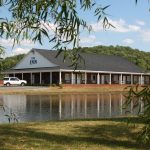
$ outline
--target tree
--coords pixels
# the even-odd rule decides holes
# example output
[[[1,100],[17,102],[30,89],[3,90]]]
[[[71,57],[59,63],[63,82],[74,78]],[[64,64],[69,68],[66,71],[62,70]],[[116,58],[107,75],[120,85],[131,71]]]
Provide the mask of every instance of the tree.
[[[146,144],[150,144],[150,87],[148,86],[143,86],[141,87],[138,85],[134,87],[128,87],[130,88],[129,91],[126,96],[125,107],[129,106],[131,103],[132,101],[133,103],[133,109],[137,109],[137,108],[139,109],[138,114],[139,118],[143,121],[141,122],[144,123],[144,126],[139,133],[139,138],[141,143],[142,142]],[[144,110],[141,110],[141,102],[143,105]]]
[[[7,8],[11,15],[11,19],[0,18],[0,38],[4,38],[8,39],[9,38],[14,39],[14,44],[19,42],[24,39],[29,39],[35,42],[37,41],[42,45],[42,38],[47,38],[51,42],[55,42],[54,48],[59,49],[59,53],[64,49],[64,60],[67,56],[72,61],[72,65],[77,67],[77,61],[80,57],[78,50],[73,48],[78,47],[78,40],[81,27],[82,28],[86,29],[91,32],[91,27],[87,25],[86,21],[80,18],[77,9],[79,8],[83,11],[94,11],[94,16],[97,16],[97,21],[101,20],[104,28],[114,27],[110,24],[105,11],[110,6],[101,6],[99,7],[98,3],[93,0],[78,0],[80,1],[74,0],[0,0],[0,7],[4,7]],[[72,44],[73,50],[68,52],[67,47],[68,44]],[[49,33],[50,28],[53,34]],[[139,0],[135,0],[136,4]],[[147,135],[149,139],[150,139],[150,135]],[[147,110],[150,112],[150,109]],[[144,95],[147,93],[143,93]]]
[[[79,9],[82,11],[94,11],[93,15],[96,16],[98,21],[102,19],[103,27],[106,28],[112,26],[109,22],[105,11],[110,5],[102,7],[94,0],[79,0],[81,1],[73,0],[29,0],[1,0],[1,7],[9,8],[8,9],[13,19],[0,18],[0,37],[8,39],[9,38],[14,39],[14,44],[19,42],[25,39],[29,39],[35,42],[37,41],[42,45],[42,39],[47,39],[51,42],[54,42],[55,44],[54,48],[59,49],[60,53],[63,49],[65,53],[64,55],[64,59],[67,57],[72,59],[72,65],[75,65],[76,60],[80,58],[77,55],[77,49],[74,50],[75,47],[78,47],[78,43],[79,33],[81,28],[91,31],[91,26],[87,25],[86,21],[80,18],[77,10]],[[72,45],[73,50],[67,53],[67,45]]]

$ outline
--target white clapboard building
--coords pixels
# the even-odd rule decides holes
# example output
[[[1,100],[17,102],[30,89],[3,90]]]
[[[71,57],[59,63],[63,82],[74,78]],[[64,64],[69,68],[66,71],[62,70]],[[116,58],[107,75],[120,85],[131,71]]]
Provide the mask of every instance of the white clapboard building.
[[[133,63],[124,58],[117,56],[112,56],[100,55],[85,53],[80,53],[80,54],[83,58],[85,62],[86,63],[80,63],[79,68],[78,67],[75,71],[73,67],[70,67],[71,64],[69,60],[63,61],[63,53],[61,53],[57,58],[56,56],[58,51],[50,50],[36,49],[32,49],[18,64],[11,69],[6,71],[5,74],[8,76],[15,76],[21,79],[27,80],[29,84],[150,84],[150,74],[146,73],[140,68]]]

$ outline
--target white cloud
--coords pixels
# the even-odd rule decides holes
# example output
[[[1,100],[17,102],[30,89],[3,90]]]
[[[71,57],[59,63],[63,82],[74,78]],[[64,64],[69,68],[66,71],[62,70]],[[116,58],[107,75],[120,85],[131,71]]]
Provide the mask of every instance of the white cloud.
[[[0,39],[0,45],[5,46],[3,47],[9,46],[7,47],[12,47],[14,42],[12,39]],[[27,46],[27,47],[35,45],[33,44],[35,43],[30,40],[24,40],[20,41],[20,44],[18,45],[23,46]],[[16,43],[16,45],[17,45],[17,44]]]
[[[124,43],[128,45],[130,45],[134,43],[134,40],[133,40],[129,38],[126,39],[122,41],[124,42]]]
[[[101,45],[103,44],[99,41],[97,41],[96,36],[92,35],[90,35],[86,37],[81,37],[80,40],[79,44],[80,42],[80,46],[89,46],[89,47],[97,45]]]
[[[21,46],[33,46],[34,44],[34,42],[30,40],[22,40],[20,43]]]
[[[113,20],[109,19],[109,22],[116,28],[111,27],[106,30],[110,31],[123,33],[130,32],[136,32],[141,30],[140,26],[139,26],[132,24],[128,24],[124,21],[126,20],[121,19],[117,20]],[[104,30],[103,29],[102,24],[102,22],[97,23],[91,24],[93,29],[95,32],[100,31]]]
[[[131,32],[137,32],[141,30],[142,29],[138,26],[134,25],[128,25],[128,31]]]
[[[144,26],[145,24],[145,22],[141,20],[137,20],[136,23],[141,26]]]
[[[86,37],[81,37],[80,40],[81,45],[82,44],[94,42],[96,40],[96,36],[92,35],[90,35]]]
[[[57,25],[56,24],[47,22],[41,21],[41,28],[43,28],[48,31],[50,32],[50,34],[54,33],[56,29]]]
[[[143,40],[143,41],[148,42],[150,42],[150,30],[144,30],[141,32],[141,36]]]
[[[28,52],[29,52],[30,49],[26,48],[19,48],[21,47],[17,48],[12,51],[14,53],[12,55],[24,54]]]

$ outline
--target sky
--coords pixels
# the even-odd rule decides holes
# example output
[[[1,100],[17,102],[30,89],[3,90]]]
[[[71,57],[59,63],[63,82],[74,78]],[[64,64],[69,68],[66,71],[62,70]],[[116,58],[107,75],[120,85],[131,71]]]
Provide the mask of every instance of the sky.
[[[127,46],[144,51],[150,52],[150,3],[146,0],[139,0],[138,4],[136,5],[134,0],[97,0],[97,2],[104,6],[110,5],[106,12],[108,13],[108,17],[110,22],[116,28],[110,28],[106,30],[103,29],[102,26],[101,22],[97,22],[97,18],[93,16],[91,12],[81,12],[79,8],[78,12],[79,16],[85,20],[86,20],[89,25],[91,25],[93,30],[90,34],[86,31],[82,30],[80,34],[80,39],[79,46],[84,47],[88,47],[100,45],[107,45],[105,46],[114,45]],[[20,45],[15,45],[14,49],[12,46],[13,43],[12,40],[0,39],[0,44],[2,44],[5,48],[6,46],[6,52],[5,57],[22,53],[26,53],[33,48],[50,49],[52,49],[53,45],[52,44],[47,42],[48,41],[44,41],[43,46],[38,43],[32,43],[34,42],[28,40],[26,41],[22,41]],[[9,15],[5,8],[0,8],[0,17],[8,17]]]

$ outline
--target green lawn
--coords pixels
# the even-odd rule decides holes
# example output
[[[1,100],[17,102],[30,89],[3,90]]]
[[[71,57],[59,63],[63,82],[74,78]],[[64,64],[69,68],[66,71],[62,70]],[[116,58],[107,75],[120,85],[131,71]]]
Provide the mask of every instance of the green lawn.
[[[109,150],[113,149],[117,150],[124,149],[139,149],[137,150],[145,149],[149,149],[149,146],[144,146],[138,142],[136,142],[137,134],[142,125],[136,122],[136,127],[134,127],[134,123],[127,124],[125,119],[115,119],[111,120],[91,120],[67,121],[45,122],[30,123],[8,124],[0,124],[0,149],[15,149],[13,150],[21,149],[21,150],[25,149],[29,149],[48,150],[52,149],[61,150],[77,150],[75,149],[84,150],[104,150]],[[132,121],[134,122],[136,120],[136,119]]]

